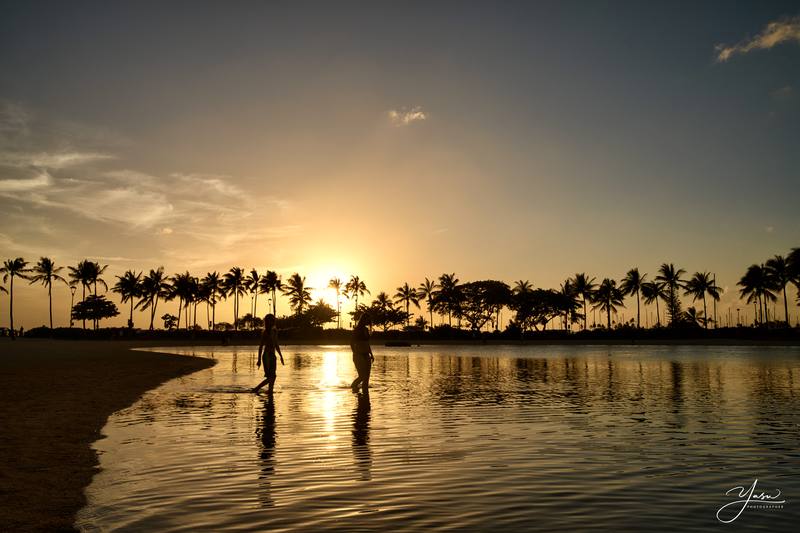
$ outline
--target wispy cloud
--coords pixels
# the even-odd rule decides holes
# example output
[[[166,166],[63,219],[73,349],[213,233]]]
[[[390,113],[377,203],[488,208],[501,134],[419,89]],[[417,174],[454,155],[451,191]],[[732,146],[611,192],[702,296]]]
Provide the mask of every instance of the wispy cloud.
[[[426,120],[428,117],[426,112],[419,106],[416,106],[409,109],[405,108],[395,109],[388,111],[388,116],[391,123],[396,126],[407,126],[415,122]]]
[[[754,50],[761,50],[770,49],[779,44],[792,41],[800,43],[800,16],[796,16],[782,19],[768,23],[766,27],[756,37],[745,39],[733,45],[718,44],[715,46],[716,58],[718,62],[723,62],[728,61],[733,55],[749,53]]]
[[[50,174],[43,172],[31,178],[13,179],[0,179],[0,193],[4,192],[9,193],[29,191],[46,187],[51,184],[52,180]]]
[[[69,167],[113,158],[113,156],[106,154],[88,152],[66,151],[52,153],[44,152],[35,153],[15,152],[6,152],[0,153],[0,165],[21,168],[27,168],[32,167],[36,168],[57,169],[61,169]]]

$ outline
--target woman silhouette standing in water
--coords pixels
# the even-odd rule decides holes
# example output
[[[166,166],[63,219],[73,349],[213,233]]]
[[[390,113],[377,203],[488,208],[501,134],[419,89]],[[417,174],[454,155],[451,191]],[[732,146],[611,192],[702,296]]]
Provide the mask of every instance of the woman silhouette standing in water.
[[[257,393],[266,384],[268,384],[268,393],[272,396],[276,377],[276,369],[277,365],[276,350],[280,358],[281,364],[285,365],[281,350],[278,344],[277,337],[276,319],[274,315],[270,313],[265,316],[264,321],[264,329],[259,346],[258,355],[257,367],[260,367],[262,362],[262,351],[264,365],[265,379],[254,388],[252,392]]]
[[[353,354],[353,359],[358,375],[351,385],[353,392],[357,392],[360,385],[363,394],[368,394],[369,382],[371,367],[374,357],[370,346],[368,325],[370,324],[370,319],[366,314],[362,314],[353,332],[351,343],[351,347]]]

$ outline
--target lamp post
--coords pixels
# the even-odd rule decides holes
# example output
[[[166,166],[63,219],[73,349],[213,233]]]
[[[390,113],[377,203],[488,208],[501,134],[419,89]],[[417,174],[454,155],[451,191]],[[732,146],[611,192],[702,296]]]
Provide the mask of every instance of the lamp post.
[[[74,324],[74,322],[72,316],[72,310],[74,307],[74,298],[76,291],[76,286],[74,285],[69,285],[71,294],[71,304],[69,313],[70,321],[70,326],[68,327],[72,328]]]

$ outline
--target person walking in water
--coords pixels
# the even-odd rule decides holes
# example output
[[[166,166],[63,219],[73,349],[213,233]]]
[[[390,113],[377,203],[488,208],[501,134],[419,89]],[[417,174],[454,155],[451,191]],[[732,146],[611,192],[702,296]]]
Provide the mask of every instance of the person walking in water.
[[[253,393],[258,393],[261,388],[268,383],[268,393],[272,396],[276,377],[276,369],[277,365],[276,350],[280,357],[281,365],[285,364],[280,347],[277,340],[276,318],[272,313],[265,315],[264,322],[264,328],[258,350],[258,355],[257,368],[261,366],[263,352],[263,359],[265,379],[253,389]]]
[[[353,354],[353,359],[358,375],[351,385],[353,392],[358,392],[359,386],[364,394],[368,394],[369,382],[371,367],[374,357],[370,346],[368,325],[370,324],[370,319],[366,314],[362,314],[358,321],[353,333],[351,343],[351,347]]]

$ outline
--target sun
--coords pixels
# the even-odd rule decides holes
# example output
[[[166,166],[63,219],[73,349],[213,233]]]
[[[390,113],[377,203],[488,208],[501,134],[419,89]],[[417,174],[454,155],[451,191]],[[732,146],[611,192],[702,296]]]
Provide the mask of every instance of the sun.
[[[335,308],[337,296],[335,289],[329,287],[330,280],[337,278],[341,280],[342,288],[340,291],[340,301],[343,305],[346,300],[343,295],[344,286],[350,278],[351,273],[356,271],[339,264],[330,263],[311,266],[306,277],[307,286],[311,287],[310,291],[314,302],[321,300]]]

